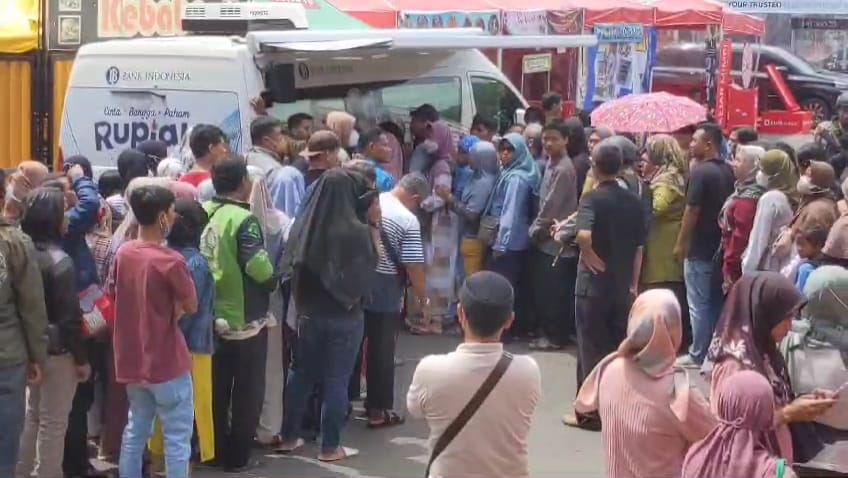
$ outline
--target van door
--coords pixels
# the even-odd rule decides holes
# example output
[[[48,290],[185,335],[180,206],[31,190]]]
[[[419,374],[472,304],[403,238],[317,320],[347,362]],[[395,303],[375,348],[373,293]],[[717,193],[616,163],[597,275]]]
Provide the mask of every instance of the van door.
[[[470,72],[469,77],[476,113],[497,120],[498,130],[501,135],[514,124],[515,113],[519,108],[523,108],[523,102],[509,86],[499,79],[493,77]]]
[[[64,157],[77,154],[86,155],[97,172],[116,167],[116,160],[119,153],[128,148],[134,148],[145,140],[160,140],[172,147],[178,145],[191,127],[200,123],[216,125],[224,131],[233,151],[241,151],[243,143],[239,99],[237,92],[223,91],[200,91],[168,89],[147,90],[143,89],[115,89],[91,87],[72,87],[68,90],[62,121],[61,144]]]

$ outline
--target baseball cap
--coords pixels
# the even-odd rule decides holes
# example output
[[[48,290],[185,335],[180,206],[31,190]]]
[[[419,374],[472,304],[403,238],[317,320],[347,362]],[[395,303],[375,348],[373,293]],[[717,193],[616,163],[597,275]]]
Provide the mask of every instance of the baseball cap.
[[[321,130],[313,133],[308,139],[306,149],[300,153],[303,156],[309,158],[324,153],[333,152],[339,149],[341,145],[339,140],[334,132],[327,130]]]

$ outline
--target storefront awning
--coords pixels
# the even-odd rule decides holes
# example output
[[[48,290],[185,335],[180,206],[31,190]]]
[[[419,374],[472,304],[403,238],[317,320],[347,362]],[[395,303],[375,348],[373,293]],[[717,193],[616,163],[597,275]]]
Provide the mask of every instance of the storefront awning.
[[[0,54],[12,54],[23,53],[38,49],[38,0],[8,0],[0,5]]]

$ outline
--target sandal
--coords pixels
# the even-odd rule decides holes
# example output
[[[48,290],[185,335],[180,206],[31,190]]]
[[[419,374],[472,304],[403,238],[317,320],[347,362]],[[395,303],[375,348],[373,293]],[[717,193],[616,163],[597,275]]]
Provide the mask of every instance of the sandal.
[[[399,415],[393,411],[387,410],[383,410],[383,420],[380,422],[374,422],[369,419],[367,426],[368,428],[373,429],[384,428],[399,425],[405,423],[405,418]]]
[[[323,458],[319,455],[317,459],[322,462],[333,462],[345,459],[354,457],[359,455],[359,450],[354,448],[346,447],[339,447],[343,451],[343,455],[339,457],[327,459],[328,458]]]
[[[284,447],[282,442],[277,448],[274,449],[274,453],[285,454],[291,453],[304,446],[305,442],[302,438],[298,438],[295,442],[293,446],[289,447]]]

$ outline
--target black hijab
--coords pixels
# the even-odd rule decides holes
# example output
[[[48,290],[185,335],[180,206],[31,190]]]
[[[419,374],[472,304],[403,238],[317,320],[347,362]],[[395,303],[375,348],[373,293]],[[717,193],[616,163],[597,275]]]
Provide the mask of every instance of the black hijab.
[[[75,165],[79,165],[83,170],[85,177],[92,179],[93,177],[93,172],[91,164],[89,160],[85,156],[79,155],[74,155],[65,160],[65,164],[67,168],[69,168]]]
[[[123,184],[124,190],[132,180],[138,177],[147,177],[150,173],[147,156],[142,152],[136,149],[126,149],[120,153],[117,159],[117,168]]]
[[[348,310],[360,302],[376,267],[378,256],[372,240],[367,221],[367,211],[377,193],[362,174],[339,168],[334,168],[323,173],[314,185],[314,190],[309,196],[301,214],[293,225],[282,263],[284,276],[292,277],[295,295],[298,288],[299,276],[304,267],[316,277],[329,294]]]

